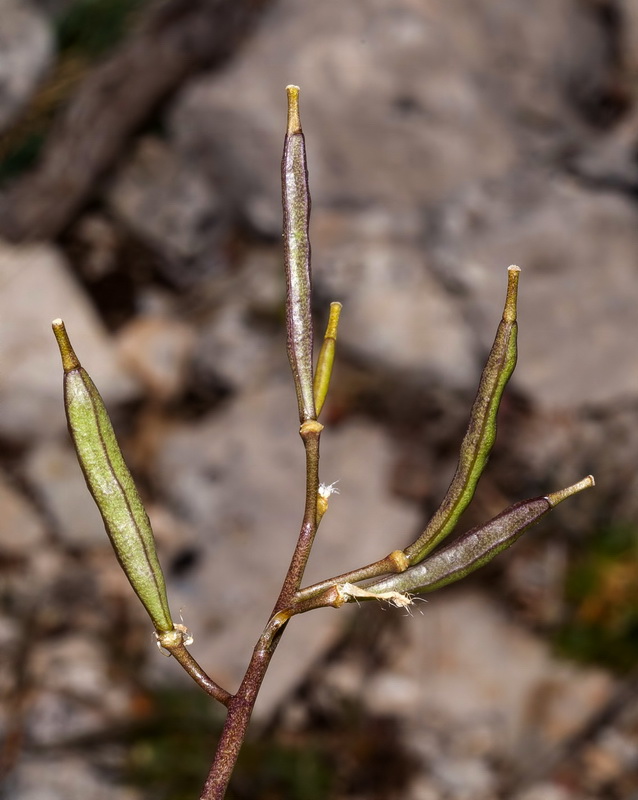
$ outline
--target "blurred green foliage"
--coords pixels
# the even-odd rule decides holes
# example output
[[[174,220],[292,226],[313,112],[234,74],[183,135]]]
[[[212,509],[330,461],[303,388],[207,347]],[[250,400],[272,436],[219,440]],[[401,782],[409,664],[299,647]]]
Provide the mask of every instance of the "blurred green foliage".
[[[399,797],[421,766],[405,749],[396,719],[371,715],[356,699],[334,698],[334,705],[317,710],[311,701],[305,711],[306,721],[294,733],[274,728],[256,736],[249,736],[242,749],[226,800],[327,800],[338,795],[380,800]],[[143,696],[141,721],[130,730],[127,743],[128,764],[124,782],[142,789],[145,797],[155,800],[190,800],[198,796],[208,771],[217,740],[221,732],[225,712],[220,707],[208,702],[200,690],[164,690]]]
[[[16,143],[9,151],[6,158],[0,158],[0,184],[19,175],[28,169],[35,161],[42,147],[45,136],[43,131],[34,130],[29,132]]]
[[[126,782],[144,789],[146,796],[162,800],[190,800],[198,795],[207,773],[216,742],[223,724],[223,713],[214,705],[206,701],[201,691],[162,691],[150,697],[151,713],[146,721],[132,732],[128,749],[129,759]],[[240,758],[235,778],[235,786],[229,791],[228,800],[247,800],[258,797],[262,800],[324,800],[329,797],[332,783],[330,761],[322,747],[303,738],[300,742],[284,742],[271,737],[258,740],[248,740]]]
[[[149,0],[75,0],[56,21],[55,30],[59,53],[67,51],[79,52],[92,59],[103,54],[121,40],[134,20],[136,14],[149,4]]]
[[[581,661],[592,662],[623,672],[633,668],[638,660],[638,530],[631,526],[618,526],[601,532],[590,541],[586,549],[570,569],[566,585],[567,599],[570,611],[566,621],[557,632],[556,639],[559,649],[563,654]]]
[[[54,21],[54,29],[57,45],[57,61],[52,73],[33,98],[21,117],[0,139],[0,184],[18,176],[27,170],[35,163],[59,110],[63,107],[94,61],[105,55],[121,41],[134,24],[140,12],[150,4],[151,0],[75,0]]]

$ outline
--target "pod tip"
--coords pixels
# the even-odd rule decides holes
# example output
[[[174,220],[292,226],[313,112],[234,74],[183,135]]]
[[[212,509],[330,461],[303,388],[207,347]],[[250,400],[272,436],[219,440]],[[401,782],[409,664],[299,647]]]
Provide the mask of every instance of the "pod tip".
[[[325,335],[325,338],[331,338],[336,340],[339,321],[342,308],[342,304],[339,302],[330,302],[329,318]]]
[[[512,323],[516,321],[517,317],[517,304],[518,284],[519,276],[521,271],[519,267],[511,264],[508,268],[508,282],[506,300],[503,315],[503,321]]]
[[[286,87],[288,102],[287,131],[287,135],[297,134],[302,132],[299,112],[299,87],[291,84]]]
[[[57,341],[61,356],[64,372],[67,373],[81,366],[79,360],[76,355],[71,344],[63,320],[58,318],[52,321],[52,328]]]
[[[588,475],[580,481],[571,486],[548,495],[546,497],[551,507],[554,507],[562,501],[575,494],[588,488],[595,486],[595,481],[593,475]]]

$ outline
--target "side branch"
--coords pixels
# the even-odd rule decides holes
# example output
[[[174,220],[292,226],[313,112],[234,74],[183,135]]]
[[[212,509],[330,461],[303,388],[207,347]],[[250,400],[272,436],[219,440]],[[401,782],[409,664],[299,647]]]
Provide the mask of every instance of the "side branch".
[[[403,551],[395,550],[384,558],[365,566],[322,581],[299,590],[294,597],[296,603],[303,603],[322,594],[326,589],[346,583],[354,584],[364,580],[380,577],[387,574],[395,574],[403,572],[408,568],[409,562]]]
[[[183,642],[181,641],[173,646],[162,645],[167,650],[198,685],[208,694],[217,700],[223,705],[227,707],[234,696],[218,684],[211,678],[207,674],[189,652]]]

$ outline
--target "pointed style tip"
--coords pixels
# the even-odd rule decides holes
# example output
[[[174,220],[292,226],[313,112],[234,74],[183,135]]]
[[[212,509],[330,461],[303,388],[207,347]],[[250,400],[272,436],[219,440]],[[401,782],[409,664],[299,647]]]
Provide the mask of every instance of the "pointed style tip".
[[[329,312],[329,318],[325,335],[325,338],[331,338],[336,340],[340,316],[342,308],[342,304],[339,302],[331,302]]]
[[[593,475],[588,475],[580,481],[571,486],[553,493],[546,496],[546,498],[552,508],[554,507],[567,498],[584,490],[595,486],[595,481]]]
[[[286,89],[288,100],[287,133],[287,135],[297,134],[302,132],[299,112],[299,87],[295,85],[288,85]]]
[[[504,322],[515,322],[517,318],[517,301],[519,276],[521,271],[519,267],[515,265],[508,266],[508,281],[506,299],[503,315]]]
[[[79,360],[76,355],[71,344],[63,321],[59,318],[52,321],[52,327],[61,355],[64,372],[67,373],[81,366]]]

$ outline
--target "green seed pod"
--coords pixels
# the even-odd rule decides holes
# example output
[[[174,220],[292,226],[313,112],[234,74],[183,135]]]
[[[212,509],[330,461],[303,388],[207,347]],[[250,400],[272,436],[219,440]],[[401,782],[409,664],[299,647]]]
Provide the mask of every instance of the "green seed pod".
[[[56,320],[51,324],[60,349],[64,371],[64,401],[69,429],[86,482],[102,516],[107,533],[120,563],[128,579],[150,616],[158,632],[172,631],[174,627],[168,604],[163,573],[157,557],[154,538],[149,520],[118,444],[102,398],[88,374],[82,367],[71,345],[62,320]]]
[[[330,307],[329,318],[322,346],[318,357],[313,386],[316,415],[319,417],[325,401],[329,387],[334,360],[338,327],[342,304],[338,302],[331,302]]]
[[[588,476],[576,484],[544,497],[535,498],[514,504],[489,522],[471,530],[424,561],[401,574],[388,577],[366,588],[371,594],[381,594],[391,592],[429,592],[461,579],[490,561],[499,553],[510,546],[529,528],[536,523],[557,504],[572,495],[594,485],[594,477]]]
[[[404,551],[411,564],[417,564],[454,529],[461,515],[473,497],[477,483],[485,467],[496,436],[496,418],[503,391],[515,367],[517,355],[517,290],[520,267],[510,266],[508,270],[508,283],[505,307],[487,363],[482,374],[476,398],[471,411],[469,425],[461,446],[458,466],[447,493],[441,505],[420,537]]]

